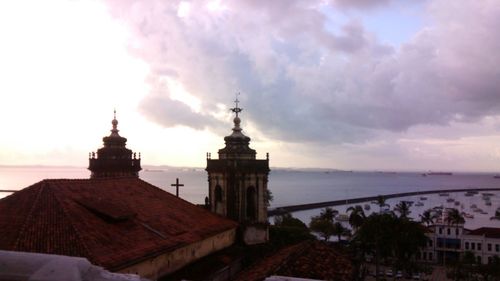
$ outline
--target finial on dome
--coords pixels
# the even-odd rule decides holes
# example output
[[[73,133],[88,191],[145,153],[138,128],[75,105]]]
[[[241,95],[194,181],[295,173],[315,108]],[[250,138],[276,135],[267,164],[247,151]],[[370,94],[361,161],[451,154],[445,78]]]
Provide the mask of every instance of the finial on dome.
[[[239,91],[236,95],[236,98],[234,102],[235,102],[235,107],[230,109],[230,110],[236,114],[236,118],[238,118],[238,114],[244,109],[238,107],[239,100],[238,99],[238,95],[240,95]]]
[[[110,135],[118,135],[119,130],[117,128],[118,122],[116,118],[116,109],[114,109],[114,117],[112,121],[112,123],[113,127],[111,131],[113,133]]]

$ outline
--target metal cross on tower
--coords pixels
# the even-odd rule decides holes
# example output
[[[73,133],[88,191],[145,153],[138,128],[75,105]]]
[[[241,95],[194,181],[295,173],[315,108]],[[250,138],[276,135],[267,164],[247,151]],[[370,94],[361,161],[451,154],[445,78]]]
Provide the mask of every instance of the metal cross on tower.
[[[176,196],[179,197],[179,187],[185,186],[183,185],[185,184],[181,184],[180,185],[179,180],[180,179],[176,178],[176,182],[175,184],[171,184],[172,187],[174,187],[175,185],[176,189]]]
[[[238,99],[238,95],[240,95],[239,91],[236,95],[236,98],[234,102],[235,102],[235,108],[231,108],[230,110],[236,114],[236,117],[238,117],[238,115],[243,109],[238,107],[239,100]]]

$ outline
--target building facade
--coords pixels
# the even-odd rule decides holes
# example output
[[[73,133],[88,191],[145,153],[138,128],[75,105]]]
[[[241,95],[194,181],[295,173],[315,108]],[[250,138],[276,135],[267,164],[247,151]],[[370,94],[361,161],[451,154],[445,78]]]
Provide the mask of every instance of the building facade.
[[[209,193],[207,202],[212,212],[239,222],[243,240],[247,244],[256,244],[268,241],[268,224],[267,220],[268,192],[269,156],[264,159],[256,159],[256,151],[249,147],[250,138],[244,135],[240,126],[241,121],[238,114],[243,110],[238,107],[238,100],[236,100],[236,107],[231,109],[235,114],[233,131],[231,135],[225,137],[225,147],[218,151],[219,159],[211,159],[211,155],[207,153],[207,165]]]
[[[127,139],[119,135],[119,131],[117,128],[118,122],[116,118],[116,110],[114,113],[114,118],[112,121],[112,125],[111,134],[108,136],[103,138],[103,144],[105,145],[96,152],[89,153],[89,166],[88,168],[91,172],[91,178],[102,178],[125,177],[138,177],[141,169],[140,158],[140,152],[138,155],[125,147]]]
[[[417,257],[420,261],[443,263],[454,261],[463,257],[465,252],[471,252],[478,262],[485,264],[490,263],[494,256],[500,256],[500,228],[483,227],[472,230],[464,228],[464,224],[454,225],[449,225],[442,222],[438,222],[434,225],[429,227],[429,231],[426,234],[429,240],[426,246]]]

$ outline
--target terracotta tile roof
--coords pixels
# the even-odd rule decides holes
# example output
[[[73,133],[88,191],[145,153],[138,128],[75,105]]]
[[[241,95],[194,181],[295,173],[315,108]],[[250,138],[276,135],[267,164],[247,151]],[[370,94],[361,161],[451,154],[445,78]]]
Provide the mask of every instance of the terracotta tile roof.
[[[236,227],[236,223],[211,213],[137,178],[110,179],[44,180],[0,200],[0,250],[33,252],[86,257],[93,263],[112,270],[116,270],[146,258],[158,255]]]
[[[353,267],[350,259],[346,256],[341,254],[330,246],[318,241],[308,241],[287,247],[270,256],[265,258],[249,268],[241,272],[235,280],[242,281],[249,281],[262,280],[271,275],[276,275],[303,278],[326,280],[353,280]]]
[[[484,227],[483,227],[476,229],[472,230],[468,233],[466,234],[471,235],[476,235],[483,236],[490,238],[500,238],[500,228]]]

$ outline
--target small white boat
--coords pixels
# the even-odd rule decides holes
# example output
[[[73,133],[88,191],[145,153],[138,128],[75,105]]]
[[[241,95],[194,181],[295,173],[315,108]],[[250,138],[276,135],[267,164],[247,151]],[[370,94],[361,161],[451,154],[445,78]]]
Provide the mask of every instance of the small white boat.
[[[423,196],[419,198],[421,199],[419,200],[427,200],[427,197]]]
[[[420,207],[420,206],[424,206],[424,203],[422,202],[419,202],[415,203],[415,206]]]

